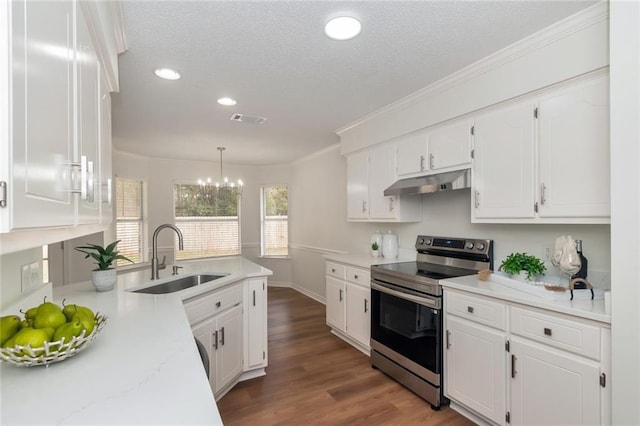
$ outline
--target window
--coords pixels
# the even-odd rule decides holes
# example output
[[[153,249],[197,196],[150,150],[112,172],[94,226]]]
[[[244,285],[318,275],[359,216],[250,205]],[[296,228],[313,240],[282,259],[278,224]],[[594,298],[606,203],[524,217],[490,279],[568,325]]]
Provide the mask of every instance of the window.
[[[146,258],[146,227],[144,211],[143,193],[144,185],[142,181],[126,179],[116,178],[115,183],[116,213],[116,239],[121,241],[117,247],[119,253],[129,258],[135,263],[145,262]],[[116,265],[125,265],[130,263],[123,260],[118,260]]]
[[[262,186],[261,191],[261,256],[288,256],[288,189],[286,185]]]
[[[240,202],[241,198],[236,188],[226,187],[217,188],[212,185],[182,184],[174,184],[175,223],[183,234],[184,250],[178,250],[178,241],[175,237],[176,257],[179,260],[219,256],[236,255],[240,254]]]

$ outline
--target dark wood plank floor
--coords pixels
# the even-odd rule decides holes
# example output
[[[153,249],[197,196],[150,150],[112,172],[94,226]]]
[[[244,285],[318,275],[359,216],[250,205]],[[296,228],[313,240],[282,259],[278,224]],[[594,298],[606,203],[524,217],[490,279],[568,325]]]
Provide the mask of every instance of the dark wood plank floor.
[[[225,425],[250,425],[363,424],[372,425],[393,424],[397,425],[414,424],[465,426],[474,424],[448,407],[433,412],[429,404],[377,370],[371,368],[368,357],[330,333],[325,323],[325,306],[291,289],[283,288],[268,288],[269,304],[269,365],[266,376],[240,383],[217,403]]]

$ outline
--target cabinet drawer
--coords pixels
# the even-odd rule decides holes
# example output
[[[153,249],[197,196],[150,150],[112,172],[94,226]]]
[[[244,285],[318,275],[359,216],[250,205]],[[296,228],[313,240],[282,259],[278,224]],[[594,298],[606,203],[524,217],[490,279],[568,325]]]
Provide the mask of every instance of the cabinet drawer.
[[[347,281],[358,284],[368,287],[370,286],[370,271],[363,269],[351,267],[347,267],[346,270]]]
[[[446,313],[471,320],[497,329],[504,330],[506,326],[506,305],[480,296],[470,296],[452,292],[446,291],[445,295]]]
[[[242,286],[238,284],[225,289],[220,290],[200,296],[197,296],[187,300],[183,303],[190,323],[192,325],[227,309],[241,302],[242,298]]]
[[[512,333],[536,341],[596,360],[600,360],[600,328],[594,326],[548,314],[526,309],[511,307],[510,320]]]
[[[343,265],[331,262],[326,262],[326,275],[332,276],[344,280],[346,277],[346,267]]]

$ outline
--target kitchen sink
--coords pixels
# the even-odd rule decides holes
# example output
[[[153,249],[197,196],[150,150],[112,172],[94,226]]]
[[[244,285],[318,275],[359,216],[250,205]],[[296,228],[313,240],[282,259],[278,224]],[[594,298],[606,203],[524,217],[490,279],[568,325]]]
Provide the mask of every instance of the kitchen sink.
[[[167,282],[133,291],[137,293],[158,294],[164,294],[176,292],[224,277],[229,274],[201,274],[199,275],[195,275],[178,278]]]

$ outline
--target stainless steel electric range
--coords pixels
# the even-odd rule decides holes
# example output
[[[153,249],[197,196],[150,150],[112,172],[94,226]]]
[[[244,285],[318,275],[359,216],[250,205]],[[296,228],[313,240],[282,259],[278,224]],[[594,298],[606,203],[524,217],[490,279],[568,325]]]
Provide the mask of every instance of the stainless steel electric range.
[[[474,274],[483,269],[493,269],[493,240],[423,236],[418,236],[416,242],[416,261],[371,266],[371,365],[384,372],[430,403],[434,410],[449,402],[443,395],[443,382],[442,361],[443,355],[442,290],[438,280]]]

